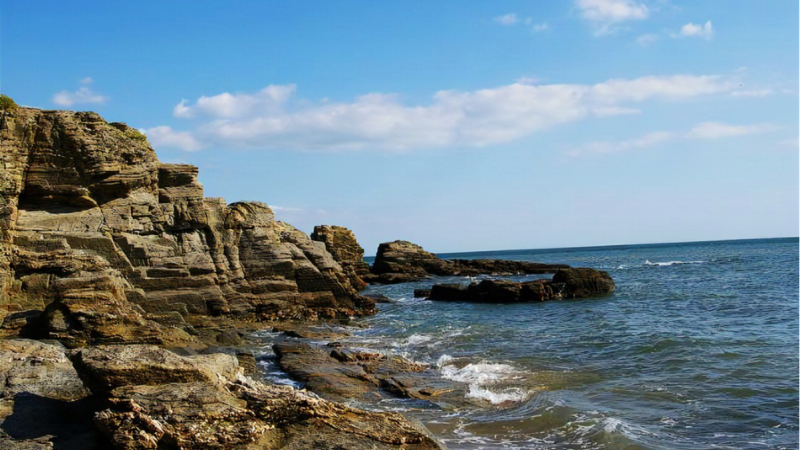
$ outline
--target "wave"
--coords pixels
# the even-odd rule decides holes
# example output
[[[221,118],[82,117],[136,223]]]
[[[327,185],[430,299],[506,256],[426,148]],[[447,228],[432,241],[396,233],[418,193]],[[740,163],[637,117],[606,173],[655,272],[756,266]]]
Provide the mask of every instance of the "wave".
[[[645,266],[667,266],[678,265],[699,264],[703,264],[708,262],[706,261],[679,261],[681,260],[662,262],[651,262],[647,259],[644,263]]]
[[[530,397],[531,392],[515,387],[508,387],[501,389],[489,389],[488,386],[497,385],[514,379],[520,372],[512,366],[507,364],[483,362],[477,363],[470,363],[460,368],[453,364],[454,358],[448,355],[442,355],[437,361],[436,366],[439,367],[443,378],[468,384],[469,388],[466,397],[484,399],[493,404],[501,404],[507,402],[521,402]]]

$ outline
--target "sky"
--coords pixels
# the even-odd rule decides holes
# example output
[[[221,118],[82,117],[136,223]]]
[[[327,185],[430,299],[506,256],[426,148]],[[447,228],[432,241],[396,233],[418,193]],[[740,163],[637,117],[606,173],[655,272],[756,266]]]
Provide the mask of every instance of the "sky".
[[[399,239],[411,240],[436,253],[791,236],[798,236],[798,1],[792,0],[742,1],[738,0],[410,1],[229,1],[190,0],[119,2],[38,0],[0,3],[0,90],[23,105],[47,109],[91,110],[144,131],[162,162],[197,164],[207,197],[266,202],[279,218],[309,233],[316,224],[337,224],[352,229],[369,256],[379,243]]]

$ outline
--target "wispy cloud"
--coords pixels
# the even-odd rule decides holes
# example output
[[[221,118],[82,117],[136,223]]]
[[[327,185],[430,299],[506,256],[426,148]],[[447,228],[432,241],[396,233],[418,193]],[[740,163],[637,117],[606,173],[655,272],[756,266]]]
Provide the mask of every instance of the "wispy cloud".
[[[710,20],[703,25],[699,24],[688,23],[682,26],[678,33],[673,34],[672,37],[696,37],[710,40],[713,38],[715,31]]]
[[[568,156],[575,157],[627,152],[632,150],[647,149],[668,142],[678,140],[719,139],[768,133],[780,130],[781,127],[767,123],[743,125],[737,125],[718,122],[704,122],[696,125],[687,132],[658,131],[649,133],[634,139],[618,141],[597,141],[586,144],[579,148],[569,150],[565,152]]]
[[[507,13],[509,14],[502,15],[494,18],[494,21],[504,26],[511,26],[516,24],[520,22],[520,20],[516,13]]]
[[[648,33],[650,34],[644,34],[637,37],[636,42],[639,46],[644,47],[648,47],[654,43],[658,41],[659,38],[657,34]]]
[[[691,138],[708,139],[713,139],[735,137],[772,132],[781,129],[775,125],[767,123],[763,123],[747,125],[735,125],[719,122],[705,122],[697,125],[688,133],[687,137]]]
[[[362,149],[387,150],[406,150],[454,146],[477,147],[513,141],[559,125],[595,117],[605,117],[640,112],[635,104],[650,100],[677,100],[732,91],[739,84],[729,77],[677,75],[673,76],[652,76],[633,79],[614,79],[593,85],[573,84],[536,84],[530,79],[508,85],[466,92],[450,90],[438,91],[428,105],[406,105],[398,95],[375,93],[363,95],[350,102],[313,102],[297,98],[295,85],[273,85],[255,93],[223,93],[213,96],[204,96],[193,102],[183,100],[175,107],[174,114],[195,124],[194,131],[176,131],[169,127],[157,127],[146,130],[153,144],[194,150],[213,144],[268,149],[331,150]]]
[[[52,102],[57,105],[68,107],[78,104],[100,104],[105,103],[109,98],[93,91],[90,86],[93,82],[92,77],[87,77],[80,80],[79,81],[83,86],[74,91],[62,90],[53,95]]]
[[[772,95],[774,93],[773,89],[766,88],[764,89],[740,90],[732,92],[731,95],[735,97],[764,97]]]
[[[623,22],[646,19],[650,16],[650,11],[646,5],[630,0],[576,0],[575,4],[580,13],[581,17],[591,23],[595,30],[594,35],[599,36],[614,33],[617,29],[617,25]]]
[[[546,31],[550,29],[550,27],[548,23],[544,22],[545,23],[534,24],[531,28],[533,32],[537,33]]]

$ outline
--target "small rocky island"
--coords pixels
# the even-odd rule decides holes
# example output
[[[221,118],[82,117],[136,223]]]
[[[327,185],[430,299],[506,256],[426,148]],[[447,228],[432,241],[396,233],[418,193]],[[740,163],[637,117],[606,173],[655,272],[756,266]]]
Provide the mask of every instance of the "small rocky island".
[[[437,284],[427,293],[431,300],[514,302],[586,297],[611,293],[615,285],[607,273],[584,268],[500,260],[443,260],[406,241],[381,244],[371,268],[363,260],[364,252],[351,231],[339,226],[318,226],[310,236],[276,218],[267,204],[253,202],[226,203],[223,199],[205,197],[194,166],[160,163],[144,135],[123,123],[108,123],[95,113],[39,110],[5,103],[0,116],[0,330],[0,448],[7,449],[191,449],[438,449],[444,447],[417,421],[394,412],[370,412],[346,406],[344,402],[389,397],[431,399],[454,408],[466,401],[462,384],[440,379],[435,369],[398,356],[366,352],[335,341],[349,332],[333,328],[378,311],[375,301],[359,293],[370,283],[398,283],[438,276],[553,274],[552,279],[523,282],[488,280],[466,286]],[[260,376],[253,354],[244,351],[249,332],[274,329],[283,333],[273,348],[279,365],[305,389],[274,385]]]

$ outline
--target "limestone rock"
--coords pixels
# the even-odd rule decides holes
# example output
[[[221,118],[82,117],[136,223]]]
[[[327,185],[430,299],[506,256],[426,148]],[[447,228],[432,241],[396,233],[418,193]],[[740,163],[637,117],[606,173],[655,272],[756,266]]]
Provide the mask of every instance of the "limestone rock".
[[[0,287],[0,335],[24,334],[58,339],[72,347],[95,344],[144,343],[175,345],[191,341],[192,324],[204,322],[197,318],[214,317],[248,320],[346,318],[375,312],[374,302],[357,295],[363,284],[355,275],[355,266],[342,267],[323,242],[316,241],[287,224],[277,221],[267,205],[251,201],[226,205],[224,200],[205,198],[194,165],[160,163],[144,135],[122,123],[106,123],[98,114],[20,108],[4,114],[0,127]],[[337,253],[343,262],[359,249],[351,233],[347,249]]]
[[[355,289],[361,290],[367,286],[361,277],[369,274],[369,265],[363,261],[364,252],[363,248],[359,245],[352,231],[346,228],[339,226],[320,225],[315,227],[313,232],[310,236],[312,240],[324,243],[327,250],[342,267],[350,279],[350,283]]]
[[[3,398],[11,398],[18,394],[25,393],[58,400],[71,401],[86,397],[90,394],[79,377],[72,363],[66,355],[63,347],[26,339],[0,340],[0,379]]]
[[[183,357],[157,346],[145,345],[127,345],[125,346],[103,346],[80,349],[73,357],[75,364],[94,391],[99,392],[110,391],[118,387],[133,385],[159,385],[173,383],[204,382],[209,383],[220,383],[236,379],[240,371],[237,360],[234,356],[220,353]]]

